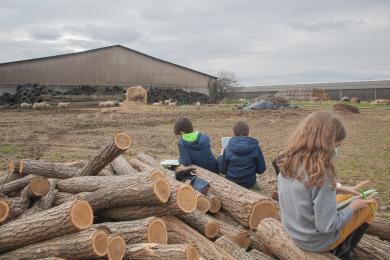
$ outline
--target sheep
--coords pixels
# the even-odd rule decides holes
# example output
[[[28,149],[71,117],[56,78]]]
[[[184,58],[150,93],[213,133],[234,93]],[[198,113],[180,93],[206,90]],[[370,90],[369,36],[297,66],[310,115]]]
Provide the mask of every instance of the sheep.
[[[201,104],[201,102],[196,102],[195,106],[199,109]]]
[[[57,106],[59,108],[65,108],[69,107],[70,103],[71,102],[59,102]]]
[[[33,109],[42,109],[49,108],[50,106],[50,104],[49,104],[45,101],[40,103],[35,103],[32,105]]]
[[[161,106],[163,103],[163,101],[161,101],[153,103],[153,106]]]
[[[111,107],[115,105],[115,102],[113,101],[103,101],[105,102],[100,102],[98,103],[99,107]]]
[[[25,109],[23,108],[27,109],[32,107],[32,104],[26,103],[21,103],[20,106],[21,109]]]
[[[173,102],[169,102],[168,105],[170,107],[175,108],[177,103],[177,101]]]
[[[171,102],[171,99],[167,99],[169,100],[164,100],[164,104],[168,104],[168,106]]]

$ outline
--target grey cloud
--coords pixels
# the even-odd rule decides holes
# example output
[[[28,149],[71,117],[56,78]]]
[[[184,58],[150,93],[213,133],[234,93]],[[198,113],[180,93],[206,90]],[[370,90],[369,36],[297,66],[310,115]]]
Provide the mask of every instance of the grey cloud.
[[[292,26],[299,29],[302,29],[315,32],[315,31],[336,30],[354,27],[355,26],[361,26],[365,24],[366,23],[362,20],[328,20],[330,21],[312,22],[301,22],[303,21],[292,22]]]
[[[61,32],[57,29],[55,29],[47,27],[39,27],[35,28],[31,28],[28,32],[28,33],[33,39],[40,40],[56,40],[61,37]]]

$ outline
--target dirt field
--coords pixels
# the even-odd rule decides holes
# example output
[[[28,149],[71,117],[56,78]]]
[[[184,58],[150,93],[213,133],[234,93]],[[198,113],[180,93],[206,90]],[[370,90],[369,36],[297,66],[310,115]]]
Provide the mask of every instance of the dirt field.
[[[211,137],[213,150],[216,155],[221,150],[220,137],[231,135],[231,127],[238,120],[244,120],[248,122],[251,128],[251,135],[259,140],[266,159],[268,169],[265,175],[259,179],[260,185],[265,187],[266,192],[270,192],[270,186],[274,185],[274,173],[271,162],[274,157],[283,146],[287,137],[305,115],[318,108],[313,108],[302,110],[262,111],[242,112],[235,110],[230,106],[203,106],[199,111],[193,107],[180,107],[174,110],[165,108],[150,107],[136,108],[128,110],[121,108],[103,109],[68,109],[64,111],[58,111],[54,109],[45,111],[32,111],[4,110],[0,111],[0,147],[1,169],[4,173],[8,160],[15,158],[33,158],[60,162],[74,160],[87,159],[95,153],[98,148],[118,130],[125,131],[131,134],[134,144],[128,155],[133,155],[139,152],[145,152],[156,156],[162,159],[173,158],[177,156],[176,138],[172,130],[173,124],[178,115],[185,115],[191,117],[197,130],[207,133]],[[369,178],[373,181],[373,186],[380,191],[380,203],[382,210],[389,212],[390,206],[390,191],[388,187],[390,183],[390,110],[383,110],[365,109],[359,114],[343,114],[348,136],[341,148],[341,155],[337,162],[340,178],[343,183],[352,184],[357,181]]]

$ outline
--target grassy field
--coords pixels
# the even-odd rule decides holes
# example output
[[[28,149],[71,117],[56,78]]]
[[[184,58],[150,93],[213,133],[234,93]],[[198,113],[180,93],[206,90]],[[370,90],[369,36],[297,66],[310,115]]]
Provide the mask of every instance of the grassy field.
[[[244,120],[248,122],[251,128],[251,135],[258,139],[265,156],[268,169],[265,175],[259,178],[260,185],[267,191],[271,190],[276,183],[271,161],[282,148],[287,138],[299,122],[308,114],[313,111],[330,107],[327,103],[322,106],[311,106],[307,104],[303,104],[304,109],[272,111],[239,111],[234,109],[232,105],[210,106],[203,106],[198,110],[187,105],[173,110],[161,107],[135,107],[131,109],[115,108],[108,109],[89,108],[79,109],[35,111],[1,110],[0,115],[0,146],[1,170],[5,172],[8,161],[17,158],[29,158],[55,161],[59,162],[84,159],[88,159],[118,130],[129,132],[134,140],[134,144],[126,156],[132,156],[139,152],[145,152],[156,156],[161,159],[174,158],[178,155],[176,140],[172,130],[175,119],[180,115],[186,115],[193,119],[194,124],[197,129],[208,134],[212,142],[212,149],[216,155],[221,150],[220,137],[231,135],[232,125],[238,120]],[[390,191],[388,187],[390,183],[390,110],[384,109],[362,109],[360,114],[342,114],[347,130],[347,137],[341,148],[341,155],[336,162],[340,179],[343,183],[352,184],[360,180],[371,179],[374,187],[380,191],[379,199],[381,206],[390,209]]]

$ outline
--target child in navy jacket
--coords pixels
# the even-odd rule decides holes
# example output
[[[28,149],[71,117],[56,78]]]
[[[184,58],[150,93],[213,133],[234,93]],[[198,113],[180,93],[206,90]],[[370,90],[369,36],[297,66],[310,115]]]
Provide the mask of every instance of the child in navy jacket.
[[[264,172],[266,169],[264,158],[258,142],[256,139],[249,137],[249,126],[244,122],[238,121],[233,128],[234,137],[230,139],[228,144],[224,150],[222,155],[218,159],[219,169],[222,174],[226,175],[226,178],[246,188],[253,188],[256,183],[256,173],[260,174]]]
[[[182,137],[178,140],[179,156],[179,163],[185,166],[196,165],[213,172],[218,173],[218,164],[216,159],[212,153],[211,150],[209,137],[206,135],[199,132],[194,132],[192,122],[188,118],[184,117],[179,117],[176,121],[174,127],[174,133],[178,136]]]

